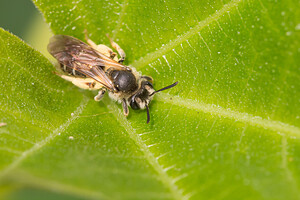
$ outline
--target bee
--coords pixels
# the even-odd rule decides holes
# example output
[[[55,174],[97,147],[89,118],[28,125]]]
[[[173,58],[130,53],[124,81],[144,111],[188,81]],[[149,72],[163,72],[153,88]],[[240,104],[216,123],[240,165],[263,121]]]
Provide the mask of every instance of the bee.
[[[100,101],[107,90],[110,98],[122,104],[124,116],[128,116],[129,112],[128,105],[135,110],[147,108],[147,124],[150,120],[149,105],[155,93],[177,86],[178,82],[176,82],[166,87],[155,91],[153,87],[153,79],[149,76],[142,76],[134,67],[130,67],[123,65],[126,56],[124,50],[107,35],[113,48],[117,51],[120,56],[120,60],[112,49],[103,44],[97,45],[91,40],[88,37],[86,32],[85,34],[85,38],[88,44],[71,36],[63,35],[55,35],[51,38],[47,48],[50,54],[60,63],[59,68],[63,73],[55,73],[66,80],[83,89],[95,90],[99,90],[97,95],[94,98],[95,101]]]

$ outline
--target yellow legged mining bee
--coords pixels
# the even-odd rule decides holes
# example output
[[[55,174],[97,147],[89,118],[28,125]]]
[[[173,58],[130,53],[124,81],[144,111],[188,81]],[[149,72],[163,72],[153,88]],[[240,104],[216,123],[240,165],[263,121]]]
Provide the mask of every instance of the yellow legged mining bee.
[[[144,76],[137,72],[135,68],[126,66],[122,64],[125,59],[125,52],[121,49],[119,45],[109,38],[113,48],[116,49],[121,58],[118,59],[117,54],[108,47],[102,44],[98,45],[88,38],[86,33],[86,38],[87,44],[73,37],[65,35],[56,35],[51,38],[47,48],[49,52],[60,64],[60,70],[64,72],[63,74],[56,74],[64,79],[83,89],[95,90],[99,90],[98,94],[93,99],[99,102],[107,90],[108,91],[110,98],[122,104],[124,116],[128,116],[129,112],[128,105],[134,110],[147,108],[147,124],[150,121],[149,104],[156,93],[170,88],[176,86],[178,82],[172,84],[159,90],[154,90],[152,85],[153,79],[148,76]]]

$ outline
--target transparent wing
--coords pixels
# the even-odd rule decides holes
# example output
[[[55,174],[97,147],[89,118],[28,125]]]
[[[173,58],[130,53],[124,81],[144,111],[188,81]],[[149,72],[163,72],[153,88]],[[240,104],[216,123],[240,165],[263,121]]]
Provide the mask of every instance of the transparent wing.
[[[110,90],[114,91],[115,90],[111,80],[109,78],[104,72],[103,68],[113,68],[122,70],[127,69],[126,66],[123,65],[102,54],[88,45],[81,41],[73,37],[64,35],[55,35],[50,39],[50,43],[48,45],[48,49],[49,53],[55,57],[60,63],[68,67],[84,74],[92,78],[102,84]]]

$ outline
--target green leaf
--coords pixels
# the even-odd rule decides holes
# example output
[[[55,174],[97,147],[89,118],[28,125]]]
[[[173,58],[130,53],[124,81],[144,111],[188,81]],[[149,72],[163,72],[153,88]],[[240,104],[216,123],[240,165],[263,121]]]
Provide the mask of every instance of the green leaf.
[[[93,92],[81,90],[52,74],[54,67],[42,56],[8,33],[1,30],[0,69],[5,76],[1,76],[1,121],[8,125],[1,127],[1,182],[12,192],[23,194],[22,190],[14,189],[16,184],[22,187],[50,191],[64,194],[59,198],[66,199],[65,194],[85,198],[108,199],[299,199],[300,163],[300,116],[299,97],[300,93],[299,42],[299,3],[291,1],[202,1],[125,1],[120,3],[108,1],[64,1],[34,0],[55,34],[68,34],[84,40],[84,29],[88,31],[89,37],[97,43],[110,44],[105,34],[110,34],[126,52],[127,58],[125,63],[154,78],[154,87],[158,89],[179,80],[179,86],[156,95],[150,106],[151,122],[147,126],[145,111],[130,110],[130,115],[127,119],[123,116],[121,107],[107,97],[101,102],[93,102]]]

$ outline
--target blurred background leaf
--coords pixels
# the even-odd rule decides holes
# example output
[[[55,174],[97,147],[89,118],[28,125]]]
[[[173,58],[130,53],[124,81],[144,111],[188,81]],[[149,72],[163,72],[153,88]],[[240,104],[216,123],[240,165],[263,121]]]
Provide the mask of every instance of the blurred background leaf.
[[[4,28],[4,29],[9,31],[19,37],[49,58],[51,58],[50,54],[48,53],[47,48],[48,40],[52,35],[48,26],[45,22],[39,11],[38,11],[33,3],[29,0],[12,0],[8,1],[0,1],[0,27]]]
[[[153,76],[155,88],[159,88],[178,80],[180,84],[173,89],[156,96],[150,107],[152,120],[150,125],[145,124],[145,112],[130,111],[129,119],[123,118],[121,107],[107,98],[102,102],[93,102],[93,92],[83,91],[53,75],[54,67],[42,56],[8,33],[1,31],[1,72],[8,75],[2,77],[0,120],[8,125],[1,128],[1,193],[4,198],[11,199],[37,198],[62,199],[70,198],[115,199],[299,199],[300,144],[299,115],[299,71],[299,3],[292,1],[194,1],[126,1],[122,2],[100,1],[58,1],[36,0],[35,3],[41,11],[55,34],[69,34],[84,40],[83,31],[87,29],[91,38],[97,43],[109,44],[105,34],[109,33],[127,53],[126,64],[132,65],[144,74]],[[50,34],[41,20],[37,21],[29,33],[28,41],[44,53]]]
[[[10,31],[19,36],[22,38],[25,38],[26,33],[31,25],[34,19],[37,18],[41,18],[38,11],[32,2],[28,0],[23,1],[17,0],[11,0],[9,1],[1,1],[0,4],[0,26],[5,29]]]

